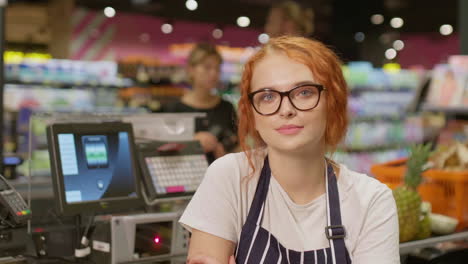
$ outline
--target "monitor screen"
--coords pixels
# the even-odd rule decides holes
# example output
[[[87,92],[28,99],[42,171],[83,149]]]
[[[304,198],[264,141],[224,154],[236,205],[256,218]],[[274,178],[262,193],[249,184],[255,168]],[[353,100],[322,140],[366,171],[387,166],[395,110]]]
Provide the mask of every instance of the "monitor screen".
[[[102,125],[73,123],[75,124],[55,124],[48,127],[49,146],[51,157],[52,171],[56,197],[59,201],[60,211],[65,214],[92,210],[96,210],[96,213],[112,211],[116,209],[134,208],[139,201],[139,196],[133,149],[133,138],[131,124],[119,123]]]

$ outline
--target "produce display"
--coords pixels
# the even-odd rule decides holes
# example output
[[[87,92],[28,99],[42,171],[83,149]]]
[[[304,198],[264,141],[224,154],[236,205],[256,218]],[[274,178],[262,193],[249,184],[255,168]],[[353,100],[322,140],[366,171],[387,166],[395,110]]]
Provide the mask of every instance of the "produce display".
[[[428,145],[416,145],[411,147],[410,152],[410,157],[407,163],[407,170],[405,176],[404,185],[393,190],[393,194],[397,205],[400,234],[400,242],[406,242],[415,239],[419,231],[421,212],[421,198],[417,190],[418,187],[422,180],[422,175],[423,167],[426,163],[429,157],[431,145],[427,144]]]
[[[458,223],[458,220],[444,215],[438,214],[432,214],[430,215],[431,227],[432,231],[434,234],[443,235],[449,234],[454,232],[456,227]]]
[[[400,159],[380,164],[373,165],[371,169],[373,175],[392,189],[397,206],[400,234],[400,242],[405,242],[427,238],[433,235],[445,235],[465,229],[468,225],[468,205],[466,201],[468,197],[468,178],[467,157],[468,149],[466,143],[456,142],[455,143],[440,145],[436,150],[431,151],[432,144],[422,145],[415,145],[410,148],[408,159]]]
[[[463,143],[457,141],[447,145],[440,145],[434,154],[430,158],[430,163],[432,168],[445,170],[456,171],[463,171],[468,170],[468,142]]]
[[[416,239],[424,239],[430,237],[432,233],[432,228],[431,223],[432,225],[431,210],[431,204],[427,202],[422,202],[421,207],[421,214],[419,224],[418,232],[416,236]]]

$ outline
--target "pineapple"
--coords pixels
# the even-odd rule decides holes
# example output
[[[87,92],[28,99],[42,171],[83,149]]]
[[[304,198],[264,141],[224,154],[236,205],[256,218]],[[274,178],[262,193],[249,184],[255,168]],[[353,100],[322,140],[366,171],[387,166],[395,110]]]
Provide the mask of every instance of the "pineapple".
[[[425,145],[416,145],[411,147],[410,152],[410,156],[407,162],[407,168],[404,180],[404,185],[393,190],[393,194],[397,205],[400,234],[400,242],[406,242],[415,239],[419,230],[421,211],[421,198],[417,190],[418,187],[422,180],[421,174],[430,154],[431,144]]]
[[[420,218],[419,229],[416,239],[424,239],[430,237],[432,232],[431,225],[430,212],[431,214],[431,204],[428,202],[422,202],[421,207],[421,214]]]

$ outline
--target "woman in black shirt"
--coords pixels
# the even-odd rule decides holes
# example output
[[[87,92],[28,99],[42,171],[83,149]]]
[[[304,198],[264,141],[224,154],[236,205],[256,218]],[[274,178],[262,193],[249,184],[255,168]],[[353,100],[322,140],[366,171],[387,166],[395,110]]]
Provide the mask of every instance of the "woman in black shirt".
[[[227,152],[233,151],[237,145],[237,119],[235,109],[231,103],[214,94],[213,91],[218,83],[220,78],[220,68],[222,61],[222,57],[213,45],[206,44],[197,44],[189,55],[187,71],[192,87],[190,91],[183,95],[180,101],[164,106],[164,112],[201,112],[206,113],[206,117],[197,119],[195,129],[195,139],[200,141],[210,163]]]

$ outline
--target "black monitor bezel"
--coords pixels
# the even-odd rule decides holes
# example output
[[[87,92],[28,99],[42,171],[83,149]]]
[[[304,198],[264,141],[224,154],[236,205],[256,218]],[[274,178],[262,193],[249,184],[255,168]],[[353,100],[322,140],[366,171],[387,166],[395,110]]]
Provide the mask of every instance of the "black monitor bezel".
[[[136,149],[134,143],[133,129],[131,123],[115,122],[107,123],[58,123],[52,124],[47,127],[47,132],[48,144],[51,167],[52,182],[57,209],[63,215],[67,216],[78,215],[82,213],[86,213],[103,214],[117,212],[121,212],[128,209],[136,209],[144,205],[141,198],[140,181],[138,173],[136,158]],[[58,141],[58,134],[64,133],[81,134],[101,134],[116,133],[119,132],[128,132],[129,144],[132,167],[134,178],[137,197],[122,197],[99,200],[71,203],[66,203],[65,191],[62,170],[62,165],[60,159]]]

